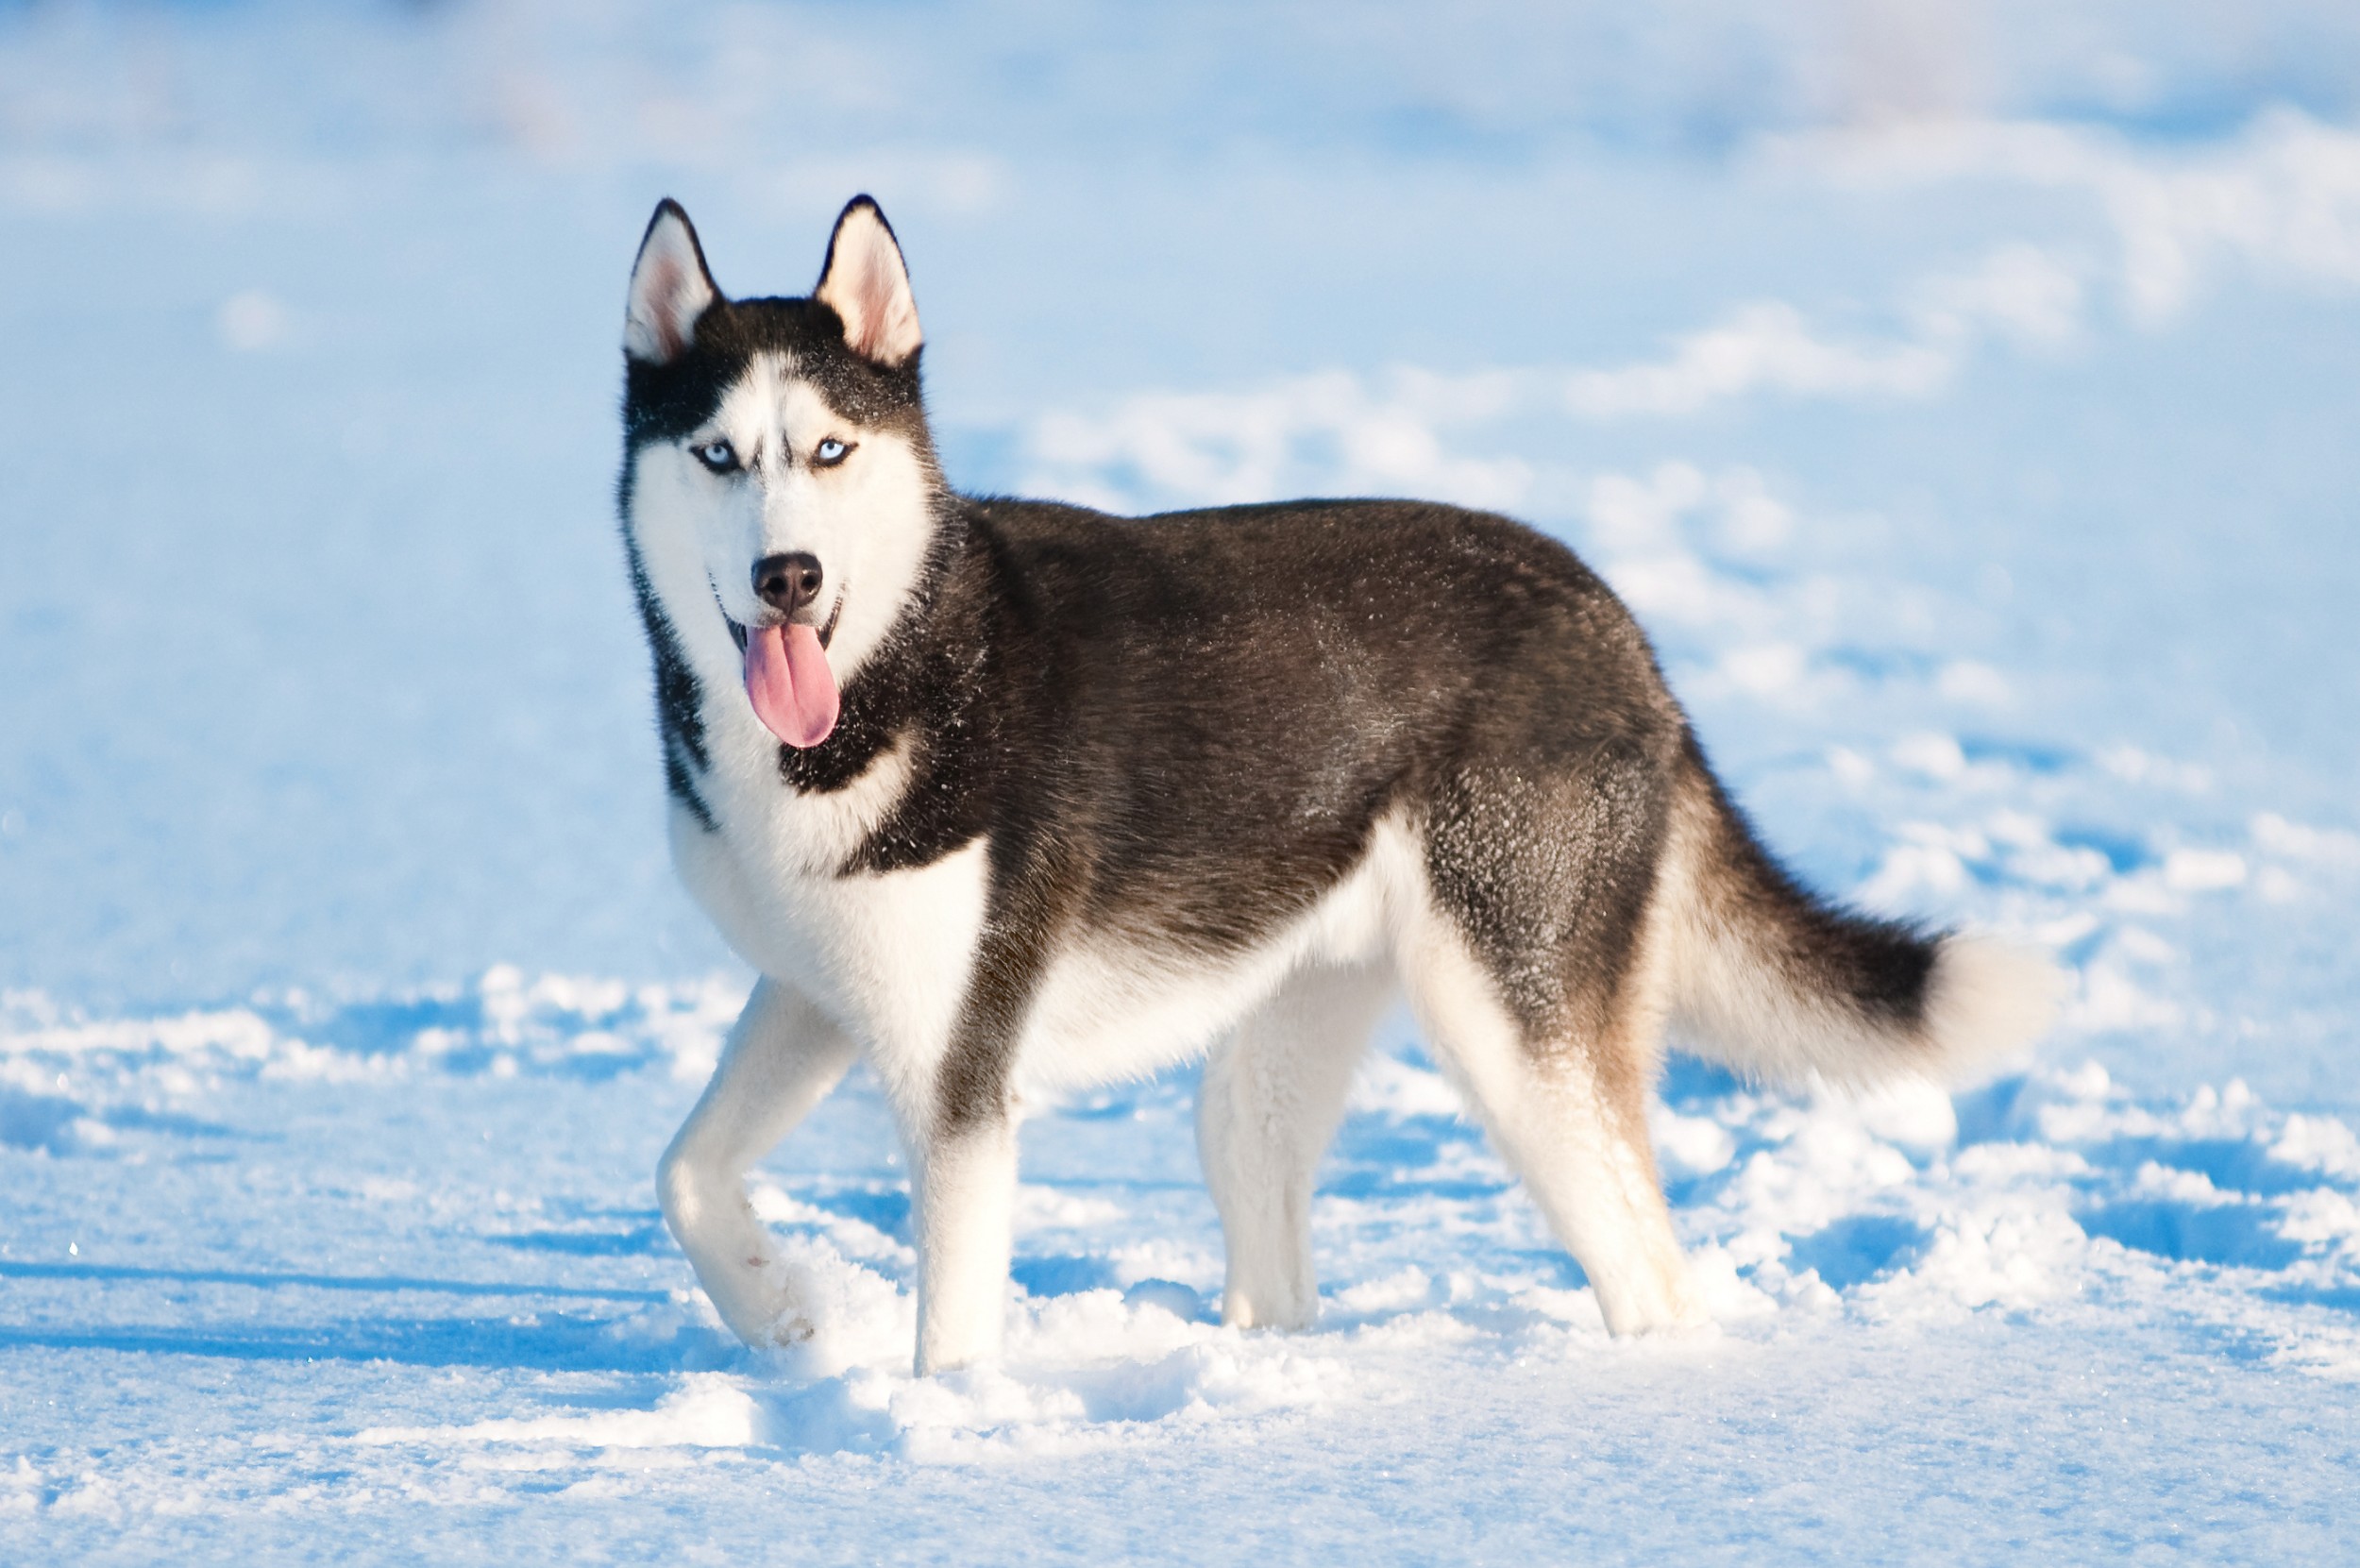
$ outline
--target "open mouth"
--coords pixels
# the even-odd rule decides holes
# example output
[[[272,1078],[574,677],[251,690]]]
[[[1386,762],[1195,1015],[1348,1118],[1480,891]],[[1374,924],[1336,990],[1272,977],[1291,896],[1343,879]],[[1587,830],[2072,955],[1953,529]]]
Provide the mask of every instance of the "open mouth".
[[[840,712],[840,694],[825,653],[842,613],[843,596],[839,594],[825,623],[818,627],[794,622],[749,629],[723,611],[724,618],[744,660],[744,685],[757,718],[781,741],[799,750],[818,746],[834,731]]]
[[[830,646],[843,609],[843,597],[839,595],[830,613],[829,618],[815,631],[820,647],[824,649]],[[747,651],[749,643],[749,629],[729,615],[725,607],[721,610],[725,623],[734,643],[742,655]],[[716,605],[720,603],[717,589],[715,594]]]

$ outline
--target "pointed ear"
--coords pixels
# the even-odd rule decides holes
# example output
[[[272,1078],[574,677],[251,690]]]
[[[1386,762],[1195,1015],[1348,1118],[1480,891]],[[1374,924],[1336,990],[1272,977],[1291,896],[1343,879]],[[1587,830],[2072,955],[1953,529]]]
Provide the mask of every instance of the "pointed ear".
[[[625,352],[636,359],[660,365],[673,360],[692,343],[696,319],[720,296],[706,267],[696,233],[684,211],[668,197],[659,204],[647,230],[632,275],[624,332]]]
[[[839,216],[814,298],[832,307],[843,321],[847,346],[862,357],[889,367],[905,365],[922,345],[922,336],[905,266],[898,243],[877,204],[866,194],[854,197]]]

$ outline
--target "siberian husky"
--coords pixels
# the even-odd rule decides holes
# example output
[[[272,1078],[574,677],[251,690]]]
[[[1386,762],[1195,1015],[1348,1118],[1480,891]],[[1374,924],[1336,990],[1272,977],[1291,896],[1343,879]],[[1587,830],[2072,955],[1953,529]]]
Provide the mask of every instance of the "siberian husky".
[[[863,1057],[882,1083],[907,1147],[919,1262],[919,1373],[992,1357],[1003,1331],[1020,1118],[1031,1101],[1205,1054],[1199,1148],[1226,1238],[1225,1324],[1299,1329],[1318,1309],[1309,1215],[1314,1174],[1369,1033],[1395,994],[1592,1283],[1607,1327],[1619,1336],[1702,1323],[1656,1172],[1644,1110],[1666,1030],[1747,1075],[1788,1081],[1945,1075],[2031,1038],[2047,1018],[2053,974],[2042,960],[1979,939],[1863,918],[1813,898],[1767,854],[1714,777],[1631,615],[1567,548],[1508,518],[1412,500],[1315,500],[1121,519],[1070,505],[958,495],[940,474],[920,394],[921,331],[902,251],[879,207],[864,196],[843,210],[810,297],[730,299],[716,287],[686,213],[666,200],[646,231],[628,291],[620,513],[629,568],[650,647],[673,856],[685,885],[760,978],[707,1089],[659,1164],[662,1210],[722,1319],[750,1344],[791,1342],[813,1326],[744,1193],[743,1174]]]

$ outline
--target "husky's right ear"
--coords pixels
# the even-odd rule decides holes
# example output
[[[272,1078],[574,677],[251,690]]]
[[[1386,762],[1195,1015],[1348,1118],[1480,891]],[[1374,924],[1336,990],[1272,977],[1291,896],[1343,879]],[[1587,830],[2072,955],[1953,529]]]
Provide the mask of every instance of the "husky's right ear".
[[[623,343],[630,357],[659,365],[674,359],[692,343],[696,320],[720,296],[707,268],[695,230],[683,208],[667,197],[658,205],[643,239],[631,280]]]

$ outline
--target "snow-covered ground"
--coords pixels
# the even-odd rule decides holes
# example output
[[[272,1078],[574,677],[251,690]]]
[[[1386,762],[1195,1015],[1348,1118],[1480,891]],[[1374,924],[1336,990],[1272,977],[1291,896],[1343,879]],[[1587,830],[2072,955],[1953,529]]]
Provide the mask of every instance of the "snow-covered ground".
[[[2343,1559],[2360,1503],[2360,22],[2345,7],[1484,8],[1443,28],[1428,8],[808,7],[47,8],[0,15],[0,1556],[11,1561],[613,1559],[1334,1560]],[[908,1210],[881,1104],[858,1076],[764,1167],[756,1202],[829,1309],[818,1342],[757,1359],[722,1335],[654,1212],[649,1175],[749,983],[668,881],[642,661],[612,537],[615,328],[628,254],[657,194],[683,196],[733,291],[801,290],[844,196],[877,192],[910,249],[945,453],[959,482],[1140,507],[1323,491],[1430,494],[1513,511],[1568,537],[1639,609],[1722,769],[1800,869],[1866,905],[1998,927],[2050,946],[2076,977],[2065,1019],[2034,1057],[1958,1098],[1776,1096],[1675,1060],[1657,1121],[1665,1172],[1721,1331],[1685,1343],[1610,1342],[1583,1284],[1397,1023],[1370,1062],[1319,1196],[1322,1327],[1290,1339],[1218,1328],[1219,1239],[1194,1163],[1186,1075],[1056,1106],[1028,1126],[1011,1352],[996,1369],[912,1380]]]

